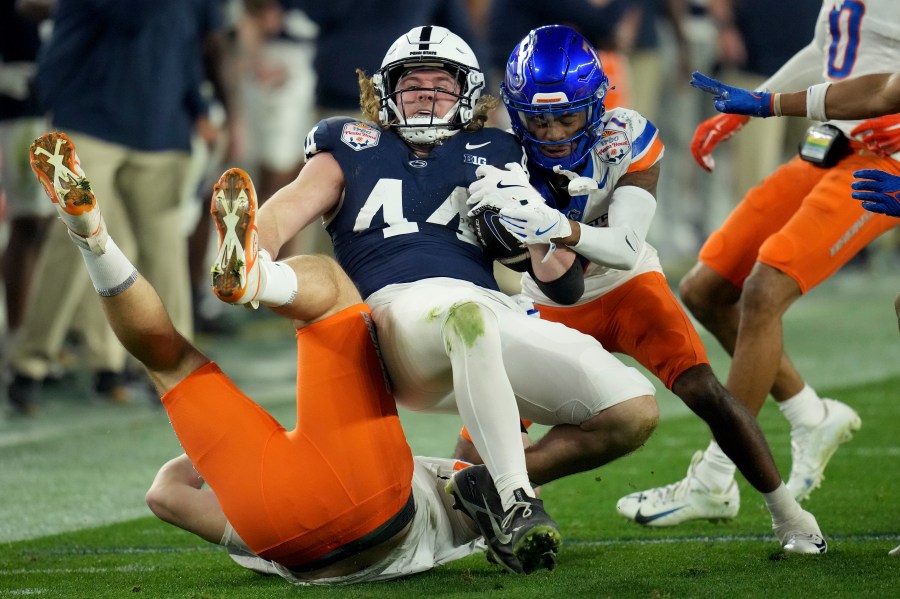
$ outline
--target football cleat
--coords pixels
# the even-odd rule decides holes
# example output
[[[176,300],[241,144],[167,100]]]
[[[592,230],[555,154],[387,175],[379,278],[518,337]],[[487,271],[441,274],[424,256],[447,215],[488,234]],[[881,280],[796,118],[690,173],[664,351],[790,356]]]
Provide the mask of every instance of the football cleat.
[[[723,491],[711,490],[693,474],[704,453],[698,450],[694,455],[685,478],[672,484],[624,496],[616,504],[617,511],[622,516],[642,525],[654,527],[663,527],[674,526],[686,521],[695,520],[724,521],[735,518],[740,508],[740,494],[736,483],[733,479],[728,487]]]
[[[821,532],[814,516],[806,511],[802,511],[799,515],[780,525],[773,525],[773,529],[785,552],[801,554],[824,554],[827,550],[827,543]]]
[[[802,426],[796,427],[791,431],[792,465],[787,487],[799,502],[808,498],[813,490],[820,486],[824,476],[825,467],[840,445],[852,439],[853,433],[861,428],[861,420],[856,412],[847,405],[832,399],[823,399],[826,413],[824,420],[820,424],[810,427]]]
[[[521,488],[514,492],[516,502],[506,515],[502,524],[503,528],[509,531],[514,555],[520,562],[524,572],[528,574],[542,567],[550,570],[554,569],[561,544],[561,537],[558,525],[545,511],[542,500],[528,496]]]
[[[30,150],[30,160],[31,166],[43,188],[56,207],[57,213],[69,229],[70,235],[78,244],[98,255],[103,255],[108,237],[101,212],[76,153],[74,145],[64,133],[52,132],[45,134],[33,141]]]
[[[502,524],[505,514],[499,495],[490,474],[485,465],[472,465],[456,472],[451,476],[444,490],[455,498],[454,508],[467,514],[475,523],[484,538],[488,549],[489,559],[511,572],[518,573],[524,572],[523,566],[513,552],[512,535],[504,530]]]
[[[257,199],[253,185],[248,174],[239,168],[226,170],[215,185],[211,201],[210,212],[216,224],[219,239],[217,255],[211,270],[213,292],[221,301],[234,304],[249,304],[256,309],[258,302],[254,300],[260,289],[260,270],[258,262],[258,230],[256,226]]]

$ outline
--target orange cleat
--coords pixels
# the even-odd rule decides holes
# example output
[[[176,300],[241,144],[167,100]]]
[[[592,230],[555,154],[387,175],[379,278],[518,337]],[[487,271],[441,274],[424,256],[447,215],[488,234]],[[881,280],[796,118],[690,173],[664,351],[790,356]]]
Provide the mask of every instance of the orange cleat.
[[[32,168],[45,191],[54,204],[60,217],[69,229],[72,237],[75,241],[99,255],[104,253],[107,235],[101,212],[76,153],[74,145],[64,133],[50,131],[33,141],[30,151],[30,160]]]
[[[260,271],[258,261],[258,230],[256,226],[257,199],[251,179],[246,172],[238,168],[233,168],[226,171],[215,185],[211,201],[210,212],[216,222],[219,238],[218,252],[211,270],[213,292],[223,302],[235,304],[249,304],[256,309],[259,303],[255,299],[260,287]]]

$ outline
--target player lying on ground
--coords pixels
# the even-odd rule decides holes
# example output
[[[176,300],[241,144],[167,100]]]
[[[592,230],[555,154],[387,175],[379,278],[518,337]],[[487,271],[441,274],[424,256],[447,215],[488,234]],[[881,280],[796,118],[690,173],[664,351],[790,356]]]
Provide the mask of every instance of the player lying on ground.
[[[388,579],[419,572],[478,551],[479,530],[465,513],[498,505],[500,499],[484,467],[458,468],[464,464],[444,459],[413,457],[407,444],[372,341],[370,312],[351,282],[333,260],[315,256],[298,256],[287,262],[296,273],[299,288],[293,303],[298,318],[297,429],[288,431],[236,387],[218,367],[176,331],[155,291],[109,237],[98,205],[71,143],[63,133],[49,133],[34,141],[31,151],[32,165],[81,254],[108,319],[123,345],[146,366],[186,455],[165,464],[147,495],[148,505],[160,518],[228,549],[237,562],[256,571],[277,574],[296,584],[335,584]],[[240,227],[253,229],[256,200],[250,179],[239,168],[226,171],[215,188],[212,211],[219,221],[228,221],[231,235]],[[453,498],[470,511],[453,511]],[[239,208],[244,219],[229,219]]]

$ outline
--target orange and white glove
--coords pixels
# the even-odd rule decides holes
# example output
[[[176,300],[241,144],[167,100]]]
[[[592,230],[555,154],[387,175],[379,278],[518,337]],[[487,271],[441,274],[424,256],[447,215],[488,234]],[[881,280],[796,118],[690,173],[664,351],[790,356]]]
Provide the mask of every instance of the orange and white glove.
[[[750,117],[745,115],[731,114],[720,114],[701,122],[696,129],[690,147],[691,152],[696,162],[708,172],[712,172],[715,167],[715,162],[711,154],[718,144],[730,138],[736,133],[749,121]]]
[[[900,113],[875,118],[864,121],[858,125],[851,131],[851,135],[864,143],[869,151],[885,157],[900,151]]]

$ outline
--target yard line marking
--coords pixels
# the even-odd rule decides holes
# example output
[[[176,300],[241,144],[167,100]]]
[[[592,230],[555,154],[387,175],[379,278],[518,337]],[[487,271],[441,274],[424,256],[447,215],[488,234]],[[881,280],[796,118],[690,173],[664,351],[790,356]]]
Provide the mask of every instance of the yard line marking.
[[[102,574],[112,572],[149,572],[157,570],[155,566],[128,565],[106,568],[95,567],[73,568],[50,568],[34,569],[22,568],[6,570],[0,570],[0,576],[11,575],[38,574]]]
[[[566,539],[563,544],[570,546],[603,546],[623,544],[628,545],[675,544],[705,542],[713,542],[722,543],[752,541],[769,542],[777,541],[773,535],[749,535],[694,536],[688,537],[642,538],[592,539]],[[900,533],[872,533],[870,534],[836,535],[830,535],[825,538],[830,542],[852,542],[888,541],[895,542],[900,540]]]

